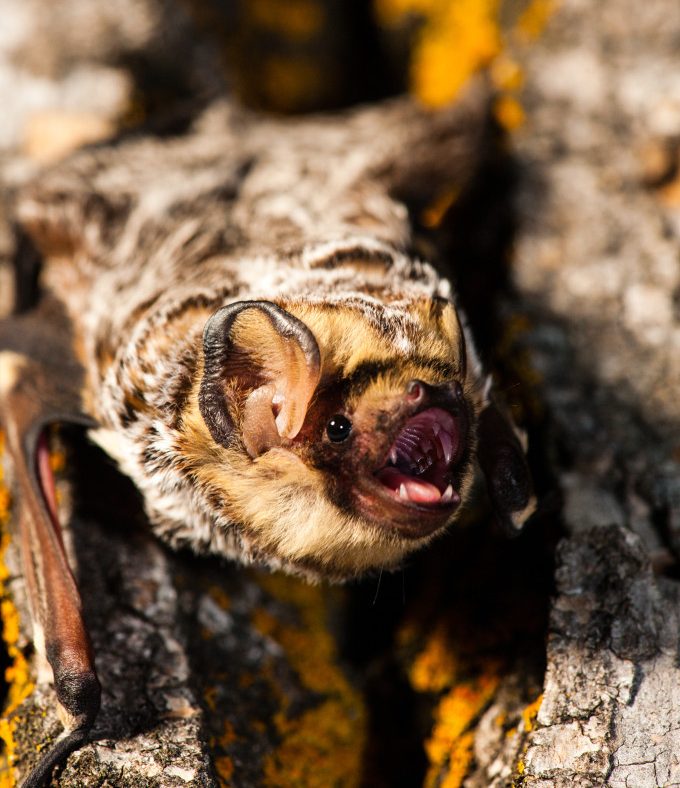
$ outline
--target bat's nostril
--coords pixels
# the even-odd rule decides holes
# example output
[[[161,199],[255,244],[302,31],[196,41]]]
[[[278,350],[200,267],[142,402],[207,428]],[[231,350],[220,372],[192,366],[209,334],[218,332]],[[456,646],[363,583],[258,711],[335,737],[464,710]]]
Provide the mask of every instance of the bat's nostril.
[[[414,403],[419,403],[424,399],[425,393],[425,385],[421,381],[413,380],[409,382],[407,389],[407,398]]]

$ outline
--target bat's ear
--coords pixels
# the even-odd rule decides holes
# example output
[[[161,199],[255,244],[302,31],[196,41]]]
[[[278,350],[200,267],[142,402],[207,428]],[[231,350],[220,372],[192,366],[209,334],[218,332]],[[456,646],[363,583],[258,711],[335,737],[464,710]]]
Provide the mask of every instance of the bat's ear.
[[[497,517],[501,525],[508,534],[513,535],[519,532],[535,509],[536,505],[531,476],[525,456],[525,438],[514,425],[511,417],[488,395],[486,404],[479,416],[478,429],[478,461],[485,477],[490,498]]]
[[[320,376],[320,353],[315,337],[304,323],[274,303],[263,301],[243,301],[223,307],[211,316],[204,329],[203,342],[205,367],[199,395],[201,413],[215,441],[225,446],[234,442],[236,426],[240,425],[240,437],[250,456],[255,457],[285,439],[293,439],[300,430]]]

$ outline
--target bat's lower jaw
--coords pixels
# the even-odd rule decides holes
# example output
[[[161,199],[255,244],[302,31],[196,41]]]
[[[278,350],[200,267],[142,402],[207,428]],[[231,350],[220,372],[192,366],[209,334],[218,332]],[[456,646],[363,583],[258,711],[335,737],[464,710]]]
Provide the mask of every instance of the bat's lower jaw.
[[[375,479],[364,479],[357,485],[356,506],[366,520],[390,533],[408,540],[418,540],[428,538],[447,525],[454,517],[461,504],[461,497],[457,493],[449,498],[429,501],[405,500],[399,488],[395,491]]]

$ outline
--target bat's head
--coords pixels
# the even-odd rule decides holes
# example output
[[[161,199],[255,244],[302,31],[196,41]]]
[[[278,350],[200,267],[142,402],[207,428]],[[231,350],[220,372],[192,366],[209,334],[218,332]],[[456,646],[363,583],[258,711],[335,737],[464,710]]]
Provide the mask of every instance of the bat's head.
[[[204,335],[204,367],[198,396],[201,416],[214,444],[195,473],[233,522],[240,523],[242,541],[258,559],[299,571],[337,577],[352,576],[373,567],[391,567],[454,520],[467,498],[472,483],[478,418],[484,406],[483,387],[455,307],[446,299],[418,297],[390,305],[370,299],[334,303],[286,302],[242,302],[222,308],[209,319]]]
[[[358,302],[351,306],[305,309],[301,315],[319,340],[323,362],[321,375],[301,430],[292,442],[309,465],[323,472],[326,494],[336,507],[399,543],[405,553],[424,541],[453,519],[467,495],[471,483],[475,425],[482,397],[474,374],[469,374],[465,337],[454,306],[446,299],[416,299],[400,302],[399,309]]]

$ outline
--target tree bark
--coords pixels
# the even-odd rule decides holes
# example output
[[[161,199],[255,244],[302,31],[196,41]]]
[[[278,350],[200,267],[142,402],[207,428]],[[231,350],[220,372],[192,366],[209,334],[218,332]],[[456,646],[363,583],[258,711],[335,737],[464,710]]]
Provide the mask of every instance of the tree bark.
[[[516,138],[522,185],[518,201],[521,224],[515,255],[516,283],[533,325],[525,341],[538,372],[550,420],[549,445],[564,497],[563,517],[567,535],[558,552],[555,599],[552,607],[543,702],[523,760],[520,783],[535,786],[668,786],[680,784],[680,747],[677,588],[678,527],[680,514],[680,319],[676,301],[680,282],[677,186],[677,142],[680,131],[679,7],[661,0],[640,4],[617,0],[590,5],[568,0],[555,12],[544,35],[527,52],[526,125]]]

